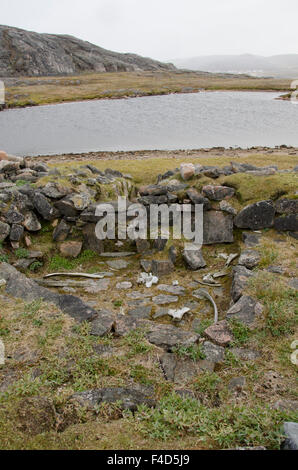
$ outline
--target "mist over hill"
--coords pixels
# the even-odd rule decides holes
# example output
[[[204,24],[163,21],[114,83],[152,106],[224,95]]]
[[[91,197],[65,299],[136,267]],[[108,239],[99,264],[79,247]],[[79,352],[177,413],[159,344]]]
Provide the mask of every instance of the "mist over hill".
[[[276,55],[268,57],[249,54],[244,54],[242,55],[219,55],[201,56],[189,58],[173,60],[173,63],[179,68],[204,71],[216,73],[232,73],[247,74],[258,77],[263,76],[268,76],[280,78],[298,78],[298,54],[294,54]]]

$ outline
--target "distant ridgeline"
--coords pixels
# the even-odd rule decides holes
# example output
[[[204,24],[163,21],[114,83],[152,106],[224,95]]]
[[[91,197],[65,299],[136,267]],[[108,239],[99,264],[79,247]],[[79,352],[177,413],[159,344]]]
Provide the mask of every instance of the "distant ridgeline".
[[[0,77],[31,76],[41,76],[71,74],[75,74],[83,72],[106,72],[176,70],[172,64],[167,64],[133,54],[125,53],[118,53],[107,50],[71,36],[63,35],[41,34],[7,26],[0,26]]]

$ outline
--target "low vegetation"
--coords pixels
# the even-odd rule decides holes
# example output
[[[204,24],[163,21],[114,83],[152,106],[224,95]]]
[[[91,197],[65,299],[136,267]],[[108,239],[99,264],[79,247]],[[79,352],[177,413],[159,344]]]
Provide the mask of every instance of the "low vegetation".
[[[12,86],[7,85],[6,94],[6,107],[17,107],[56,103],[61,102],[101,99],[107,99],[124,98],[138,96],[147,96],[196,91],[201,89],[210,90],[247,90],[286,91],[290,89],[291,80],[267,79],[242,76],[238,77],[226,75],[219,75],[201,74],[197,72],[135,72],[84,74],[66,77],[45,77],[20,79]]]

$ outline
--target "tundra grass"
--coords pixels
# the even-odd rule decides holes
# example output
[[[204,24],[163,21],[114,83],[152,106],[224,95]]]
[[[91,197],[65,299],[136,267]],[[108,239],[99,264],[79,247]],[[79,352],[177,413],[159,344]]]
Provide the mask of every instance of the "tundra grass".
[[[290,91],[291,80],[256,78],[245,76],[236,77],[227,75],[203,74],[196,72],[183,72],[134,72],[112,73],[83,74],[78,76],[58,77],[20,78],[15,85],[6,87],[6,101],[7,107],[17,107],[96,99],[114,99],[127,97],[161,95],[185,92],[188,88],[195,92],[203,89],[213,91],[219,90],[242,91]]]

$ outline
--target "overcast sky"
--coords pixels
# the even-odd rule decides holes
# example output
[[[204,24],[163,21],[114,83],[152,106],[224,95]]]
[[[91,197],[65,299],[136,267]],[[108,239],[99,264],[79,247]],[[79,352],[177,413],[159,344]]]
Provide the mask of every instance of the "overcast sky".
[[[133,52],[156,59],[163,60],[213,54],[230,54],[249,53],[267,55],[290,53],[298,53],[298,0],[1,0],[0,9],[0,23],[39,32],[71,34],[105,48],[121,52]]]

